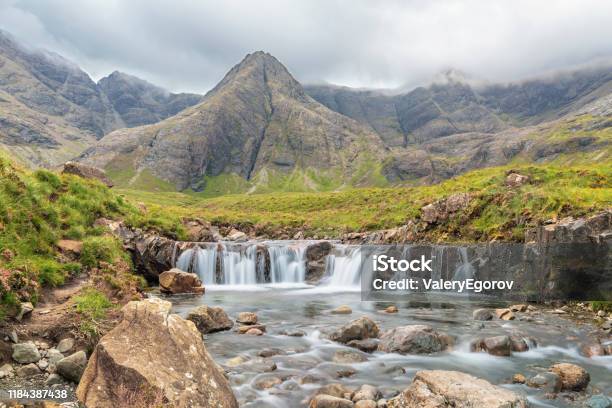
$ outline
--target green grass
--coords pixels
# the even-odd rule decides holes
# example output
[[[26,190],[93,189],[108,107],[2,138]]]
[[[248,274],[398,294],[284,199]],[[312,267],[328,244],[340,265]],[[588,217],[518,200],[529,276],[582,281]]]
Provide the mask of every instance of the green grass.
[[[513,167],[530,177],[531,182],[517,189],[505,187],[505,176],[509,166],[476,170],[433,186],[349,189],[335,192],[284,192],[204,198],[194,194],[170,193],[159,194],[130,190],[121,191],[128,198],[146,203],[152,214],[164,214],[167,218],[200,217],[221,225],[258,226],[261,230],[273,232],[282,229],[304,229],[307,235],[336,237],[344,232],[377,230],[396,227],[420,216],[421,209],[424,205],[458,192],[469,192],[474,196],[470,206],[464,214],[432,229],[426,239],[465,240],[487,240],[495,238],[513,241],[522,241],[525,228],[547,219],[569,215],[580,216],[610,207],[612,200],[612,165],[608,162],[586,166],[525,165]]]
[[[121,258],[127,259],[120,242],[116,238],[108,236],[92,236],[86,238],[83,242],[83,247],[80,259],[80,261],[84,266],[91,267],[98,267],[101,262],[112,263]]]
[[[97,338],[99,331],[99,321],[105,318],[114,305],[106,295],[100,291],[92,288],[87,288],[73,299],[75,304],[77,313],[81,316],[80,324],[79,328],[81,332],[90,338]]]
[[[102,237],[103,229],[93,224],[97,218],[126,219],[131,224],[149,226],[159,229],[168,228],[177,230],[166,221],[158,221],[140,212],[137,208],[99,182],[84,179],[71,175],[61,175],[45,170],[28,171],[15,164],[4,155],[0,155],[0,281],[0,308],[5,316],[15,301],[26,301],[37,302],[41,288],[61,285],[84,269],[101,260],[112,262],[117,255],[123,251],[119,245],[110,238]],[[71,261],[59,255],[56,245],[59,239],[75,239],[84,241],[84,258]]]

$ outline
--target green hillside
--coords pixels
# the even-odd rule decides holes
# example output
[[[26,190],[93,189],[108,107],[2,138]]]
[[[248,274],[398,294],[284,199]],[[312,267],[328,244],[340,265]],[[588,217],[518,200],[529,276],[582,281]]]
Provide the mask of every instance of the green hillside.
[[[470,192],[473,196],[470,206],[464,214],[432,229],[426,238],[434,240],[487,240],[495,238],[518,241],[522,240],[525,228],[551,218],[584,215],[612,206],[612,163],[607,161],[595,166],[519,165],[511,168],[530,177],[530,182],[518,188],[510,188],[504,183],[509,166],[476,170],[433,186],[355,189],[333,192],[286,192],[245,195],[231,195],[213,198],[206,198],[196,194],[172,193],[154,193],[131,190],[120,190],[126,197],[146,204],[150,214],[157,216],[200,217],[220,225],[230,225],[254,228],[259,233],[275,236],[285,233],[291,235],[302,230],[307,237],[336,237],[345,232],[378,230],[401,226],[409,220],[419,217],[423,206],[457,192]]]

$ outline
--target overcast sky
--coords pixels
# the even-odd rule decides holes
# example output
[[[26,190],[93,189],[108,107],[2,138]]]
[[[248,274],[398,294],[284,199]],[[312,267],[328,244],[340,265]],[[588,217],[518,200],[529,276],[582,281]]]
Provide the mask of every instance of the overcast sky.
[[[498,80],[513,80],[612,57],[612,1],[606,0],[437,0],[371,1],[351,0],[220,1],[138,0],[0,0],[0,26],[26,43],[55,51],[76,62],[96,80],[115,70],[134,74],[173,91],[205,92],[223,77],[224,73],[252,50],[266,50],[287,66],[297,79],[305,83],[324,82],[361,87],[397,87],[424,83],[442,70],[455,68],[479,79]]]

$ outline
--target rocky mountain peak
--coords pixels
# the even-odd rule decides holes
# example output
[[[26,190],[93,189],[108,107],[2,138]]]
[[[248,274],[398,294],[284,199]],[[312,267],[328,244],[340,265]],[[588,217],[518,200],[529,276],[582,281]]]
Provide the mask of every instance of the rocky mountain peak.
[[[223,79],[208,95],[215,94],[224,89],[232,88],[237,89],[251,89],[254,87],[261,88],[268,94],[277,93],[305,101],[307,97],[301,85],[281,62],[269,53],[262,51],[257,51],[247,55],[227,73]]]

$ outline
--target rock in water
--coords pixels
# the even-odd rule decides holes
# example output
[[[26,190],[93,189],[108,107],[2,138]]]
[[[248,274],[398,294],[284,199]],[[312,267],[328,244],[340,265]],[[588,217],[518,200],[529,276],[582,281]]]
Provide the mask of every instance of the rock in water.
[[[509,336],[495,336],[477,340],[471,344],[472,351],[484,351],[492,355],[499,356],[510,356],[512,349],[512,344],[511,340]]]
[[[461,372],[437,370],[421,371],[416,373],[412,384],[397,397],[389,400],[387,406],[391,408],[436,408],[459,407],[497,408],[526,408],[527,404],[525,398],[507,389],[493,385],[486,381]]]
[[[559,363],[550,367],[548,370],[556,374],[561,378],[562,390],[567,391],[580,391],[586,388],[590,381],[590,374],[583,368],[574,364],[564,363]]]
[[[354,406],[353,402],[349,400],[332,396],[330,395],[321,394],[316,396],[312,399],[310,403],[309,408],[353,408]]]
[[[236,321],[239,323],[246,325],[253,325],[257,324],[258,320],[258,318],[256,314],[252,312],[242,312],[238,314]]]
[[[473,318],[474,320],[485,321],[492,320],[493,316],[492,312],[488,309],[478,309],[473,311]]]
[[[129,396],[138,396],[142,405],[147,407],[161,396],[175,407],[204,407],[237,408],[238,404],[223,373],[209,355],[194,323],[183,319],[175,314],[170,314],[171,303],[160,299],[148,299],[143,301],[129,303],[123,308],[123,321],[102,338],[95,348],[77,390],[78,399],[88,406],[104,408],[130,406]]]
[[[223,309],[219,307],[199,306],[191,311],[188,315],[187,319],[194,322],[199,331],[203,334],[232,329],[233,323]]]
[[[346,305],[342,305],[333,310],[329,313],[334,314],[350,314],[352,313],[352,309],[348,306]]]
[[[165,293],[173,294],[184,293],[192,293],[203,294],[205,289],[204,288],[201,281],[196,274],[185,272],[175,268],[174,268],[159,275],[160,290]]]
[[[410,325],[395,328],[386,332],[381,335],[378,350],[386,352],[394,352],[402,354],[426,354],[438,352],[447,348],[449,344],[449,340],[447,336],[436,332],[431,326],[425,325]]]
[[[342,343],[347,343],[352,340],[362,340],[372,338],[377,338],[379,333],[379,328],[377,324],[367,317],[363,316],[361,318],[354,320],[343,326],[330,335],[330,340]]]

